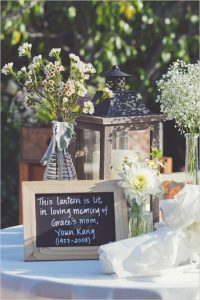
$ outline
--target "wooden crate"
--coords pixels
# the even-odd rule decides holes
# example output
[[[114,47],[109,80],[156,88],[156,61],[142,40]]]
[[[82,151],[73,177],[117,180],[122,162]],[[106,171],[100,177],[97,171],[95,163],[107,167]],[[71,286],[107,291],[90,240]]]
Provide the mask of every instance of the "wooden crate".
[[[20,149],[21,159],[22,161],[35,162],[39,162],[44,154],[51,139],[52,135],[52,129],[50,128],[22,128],[20,138]]]

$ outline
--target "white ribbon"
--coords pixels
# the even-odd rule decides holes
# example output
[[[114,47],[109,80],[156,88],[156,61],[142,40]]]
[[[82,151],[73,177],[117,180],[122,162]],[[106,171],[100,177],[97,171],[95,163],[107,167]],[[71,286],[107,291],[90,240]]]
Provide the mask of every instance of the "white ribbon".
[[[67,123],[68,122],[63,122],[53,121],[53,128],[55,128],[55,137],[58,148],[61,151],[67,149],[71,141],[74,137],[75,133],[73,124]]]
[[[55,149],[56,144],[58,148],[60,151],[67,149],[72,139],[74,138],[75,134],[74,128],[73,124],[66,122],[64,122],[52,121],[53,127],[53,136],[49,145],[45,153],[40,162],[41,162],[41,164],[45,166],[47,163],[52,152],[52,151],[56,150]]]

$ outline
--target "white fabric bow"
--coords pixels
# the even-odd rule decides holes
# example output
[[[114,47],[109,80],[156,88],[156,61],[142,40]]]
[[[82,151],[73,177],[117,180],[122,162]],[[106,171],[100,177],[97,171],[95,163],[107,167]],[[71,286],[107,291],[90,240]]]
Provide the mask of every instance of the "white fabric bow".
[[[178,266],[188,261],[192,257],[194,257],[194,253],[200,253],[200,186],[194,185],[186,185],[180,192],[176,194],[173,200],[166,200],[162,202],[161,207],[165,218],[163,223],[158,223],[157,230],[153,232],[133,238],[112,243],[100,246],[99,251],[99,258],[105,273],[116,273],[118,277],[128,277],[150,275],[157,274],[163,270]]]
[[[53,150],[55,150],[55,145],[57,145],[58,149],[61,151],[67,149],[72,139],[74,138],[75,134],[74,128],[73,124],[66,122],[64,122],[52,121],[53,127],[53,136],[49,145],[45,153],[40,162],[44,167],[48,162],[50,156]]]

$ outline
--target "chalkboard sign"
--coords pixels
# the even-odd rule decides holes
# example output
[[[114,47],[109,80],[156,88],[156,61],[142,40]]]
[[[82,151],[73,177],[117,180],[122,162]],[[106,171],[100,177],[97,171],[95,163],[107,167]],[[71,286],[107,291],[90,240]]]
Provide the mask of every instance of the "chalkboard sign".
[[[101,193],[88,193],[82,194],[78,193],[60,194],[35,194],[36,204],[35,203],[36,214],[36,247],[58,247],[81,246],[99,246],[106,243],[116,241],[115,230],[114,203],[114,192],[103,192]]]
[[[126,202],[122,188],[118,185],[117,180],[100,180],[96,181],[90,180],[87,181],[82,180],[78,181],[52,181],[22,182],[24,233],[24,247],[25,261],[34,260],[53,260],[76,259],[98,259],[98,246],[128,237],[128,227]]]

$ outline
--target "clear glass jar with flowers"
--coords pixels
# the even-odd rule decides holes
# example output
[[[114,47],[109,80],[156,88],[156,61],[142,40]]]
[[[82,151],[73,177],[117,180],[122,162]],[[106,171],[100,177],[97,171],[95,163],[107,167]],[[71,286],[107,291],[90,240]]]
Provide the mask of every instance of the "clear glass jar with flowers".
[[[157,83],[159,93],[157,100],[161,105],[161,111],[165,114],[167,119],[170,120],[174,119],[179,131],[183,134],[185,134],[186,142],[185,171],[186,171],[186,183],[195,184],[199,184],[199,176],[198,172],[199,168],[199,153],[198,144],[200,125],[200,61],[194,64],[188,63],[178,60],[170,66],[168,70]]]
[[[94,105],[88,96],[88,90],[86,86],[86,82],[90,77],[90,75],[96,72],[91,63],[84,63],[79,57],[72,53],[69,54],[69,66],[68,70],[62,65],[60,54],[61,54],[61,48],[53,48],[49,53],[50,60],[44,58],[40,55],[32,57],[31,53],[32,45],[26,42],[18,50],[18,55],[27,57],[27,66],[23,66],[19,71],[14,71],[12,62],[5,65],[2,69],[2,73],[9,75],[17,82],[22,89],[25,95],[26,108],[33,107],[37,110],[42,107],[49,113],[53,122],[53,137],[45,154],[41,161],[42,165],[47,165],[44,175],[44,180],[55,180],[76,179],[76,173],[68,147],[75,135],[74,126],[76,118],[81,114],[93,114],[94,110]],[[103,94],[103,98],[107,98],[111,96],[110,91],[105,90]],[[68,71],[68,78],[66,75],[66,71]]]
[[[128,203],[128,215],[129,233],[129,237],[133,237],[145,233],[149,232],[153,230],[153,221],[151,216],[151,212],[145,211],[145,207],[146,201],[150,196],[157,196],[161,195],[162,191],[162,187],[160,179],[160,174],[159,169],[162,164],[159,159],[161,156],[161,151],[153,147],[150,155],[150,159],[144,159],[139,153],[135,153],[132,157],[125,157],[123,163],[122,170],[119,174],[121,179],[119,183],[123,188],[124,190],[125,197]],[[152,220],[149,223],[149,218]]]

